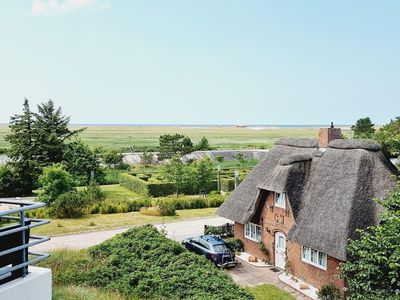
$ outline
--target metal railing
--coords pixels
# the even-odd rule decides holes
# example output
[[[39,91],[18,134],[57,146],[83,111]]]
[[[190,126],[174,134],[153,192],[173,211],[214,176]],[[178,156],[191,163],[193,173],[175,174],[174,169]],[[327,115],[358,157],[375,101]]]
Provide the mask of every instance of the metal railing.
[[[0,284],[4,283],[17,278],[26,276],[28,272],[28,266],[43,260],[49,256],[48,254],[29,251],[29,247],[48,241],[49,237],[34,235],[30,235],[30,229],[43,225],[48,224],[48,220],[33,218],[27,218],[25,214],[27,211],[46,206],[44,203],[30,201],[11,199],[0,199],[0,206],[5,205],[10,206],[5,210],[0,212],[0,221],[13,222],[13,225],[4,226],[0,226]]]

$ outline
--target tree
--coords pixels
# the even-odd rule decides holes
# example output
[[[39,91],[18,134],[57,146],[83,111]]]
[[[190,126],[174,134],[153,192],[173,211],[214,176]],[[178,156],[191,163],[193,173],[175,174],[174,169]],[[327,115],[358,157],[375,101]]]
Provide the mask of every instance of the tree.
[[[39,181],[42,186],[39,196],[39,200],[44,202],[47,204],[51,204],[62,194],[73,190],[74,185],[74,181],[71,175],[65,170],[65,166],[61,164],[56,164],[44,168],[43,173],[40,177]]]
[[[60,195],[57,198],[52,204],[51,208],[50,213],[53,217],[60,218],[79,218],[83,216],[87,212],[86,207],[87,209],[87,202],[83,193],[79,192],[75,190],[71,190]]]
[[[153,161],[153,154],[152,152],[144,151],[140,154],[141,162],[141,164],[145,166],[151,165]]]
[[[356,121],[356,124],[351,126],[351,128],[354,133],[353,137],[356,139],[360,139],[373,138],[373,136],[375,132],[374,124],[369,117],[364,117],[366,118],[361,118]]]
[[[21,182],[21,178],[19,178],[20,174],[17,172],[12,164],[7,164],[3,166],[0,166],[0,198],[7,197],[15,197],[26,194],[25,193],[24,186]]]
[[[204,137],[202,137],[198,144],[195,147],[196,150],[199,151],[211,150],[211,147],[210,147],[208,139]]]
[[[17,114],[11,117],[9,126],[11,133],[4,138],[12,145],[8,152],[9,155],[12,160],[12,167],[14,174],[19,180],[20,189],[18,189],[19,193],[18,195],[25,196],[31,194],[36,182],[39,172],[37,165],[37,159],[35,155],[36,152],[34,143],[33,116],[27,99],[25,99],[23,106],[22,114]],[[10,193],[14,193],[11,190]]]
[[[179,134],[171,135],[167,134],[159,137],[159,154],[158,156],[160,160],[168,159],[178,155],[183,155],[189,153],[193,151],[193,144],[190,138],[184,136]]]
[[[72,175],[75,181],[79,185],[87,185],[93,179],[100,183],[104,181],[104,172],[101,166],[99,158],[99,152],[91,150],[88,146],[79,140],[77,140],[66,145],[63,156],[63,161],[66,166],[66,170]],[[95,176],[92,179],[92,173]]]
[[[188,177],[188,175],[186,167],[181,161],[179,157],[176,156],[172,158],[170,162],[165,165],[162,171],[163,175],[163,177],[174,184],[177,197],[178,197],[179,192],[183,190],[186,185]]]
[[[214,166],[212,162],[209,158],[203,158],[205,159],[198,160],[193,163],[192,168],[193,166],[194,183],[197,191],[201,193],[206,193],[209,189],[211,183],[215,176],[214,170]]]
[[[358,230],[359,238],[350,242],[348,248],[349,260],[341,265],[341,276],[346,280],[348,287],[347,291],[349,300],[392,300],[399,299],[400,273],[400,181],[396,189],[388,194],[386,198],[378,201],[386,210],[379,225],[371,227],[366,230]]]
[[[113,149],[114,150],[107,151],[104,153],[102,155],[103,162],[110,168],[117,169],[124,169],[126,168],[126,164],[123,161],[123,155],[120,151]]]
[[[189,137],[185,137],[182,139],[181,154],[183,154],[183,155],[193,152],[193,144],[190,138]]]
[[[396,157],[400,155],[400,117],[398,117],[393,120],[391,120],[389,124],[384,125],[383,127],[379,128],[375,136],[376,140],[380,143],[385,154],[390,157]]]
[[[55,108],[53,101],[50,100],[37,106],[39,112],[34,114],[36,119],[33,123],[33,128],[35,139],[35,145],[37,157],[37,161],[43,166],[46,166],[63,161],[63,152],[66,140],[78,134],[86,128],[72,131],[68,128],[70,117],[63,116],[61,107]]]

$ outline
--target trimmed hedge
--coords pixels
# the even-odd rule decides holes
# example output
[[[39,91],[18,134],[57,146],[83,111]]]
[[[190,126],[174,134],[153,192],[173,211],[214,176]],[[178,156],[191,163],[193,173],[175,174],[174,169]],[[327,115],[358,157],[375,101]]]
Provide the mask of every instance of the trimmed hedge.
[[[142,174],[136,174],[136,177],[133,173],[129,174],[127,173],[123,173],[119,175],[119,181],[121,185],[141,195],[146,195],[154,197],[161,197],[171,195],[175,193],[176,191],[174,184],[169,182],[164,182],[150,176]],[[187,185],[182,189],[182,193],[189,195],[194,195],[199,193],[192,185]],[[217,189],[217,181],[213,180],[204,192],[207,193]]]
[[[173,183],[163,182],[146,181],[135,176],[126,173],[122,173],[119,177],[121,185],[125,187],[138,194],[146,196],[160,197],[169,195],[174,194],[175,190]],[[148,176],[147,179],[148,181]]]
[[[235,179],[229,178],[221,178],[221,190],[225,192],[229,192],[234,190],[235,188]]]

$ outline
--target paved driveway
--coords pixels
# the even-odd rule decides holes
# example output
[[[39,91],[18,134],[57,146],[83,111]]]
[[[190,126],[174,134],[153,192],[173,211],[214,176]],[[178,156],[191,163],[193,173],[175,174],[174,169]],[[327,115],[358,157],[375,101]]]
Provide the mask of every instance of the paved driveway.
[[[112,237],[129,229],[129,227],[115,229],[74,234],[63,235],[52,237],[50,241],[30,248],[35,251],[43,252],[52,251],[56,249],[61,249],[65,248],[78,250],[87,248],[100,243]],[[202,218],[154,225],[158,228],[164,228],[167,232],[168,237],[175,240],[180,241],[188,237],[203,234],[204,225],[221,225],[231,221],[221,217],[212,217],[210,218]]]
[[[288,292],[294,297],[299,300],[309,300],[311,299],[291,287],[284,283],[279,280],[278,276],[281,272],[274,272],[269,269],[271,268],[261,267],[255,267],[243,261],[241,264],[234,268],[226,270],[226,271],[233,279],[236,283],[242,286],[246,287],[250,287],[262,284],[270,284],[276,286],[281,289]]]

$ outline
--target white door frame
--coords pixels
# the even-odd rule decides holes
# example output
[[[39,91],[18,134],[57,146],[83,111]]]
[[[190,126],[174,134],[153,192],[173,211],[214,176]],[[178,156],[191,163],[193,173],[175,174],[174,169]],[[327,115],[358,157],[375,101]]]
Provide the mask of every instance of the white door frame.
[[[275,266],[281,268],[281,269],[285,269],[286,259],[286,237],[282,232],[278,231],[275,234],[275,256],[274,254],[275,260]]]

